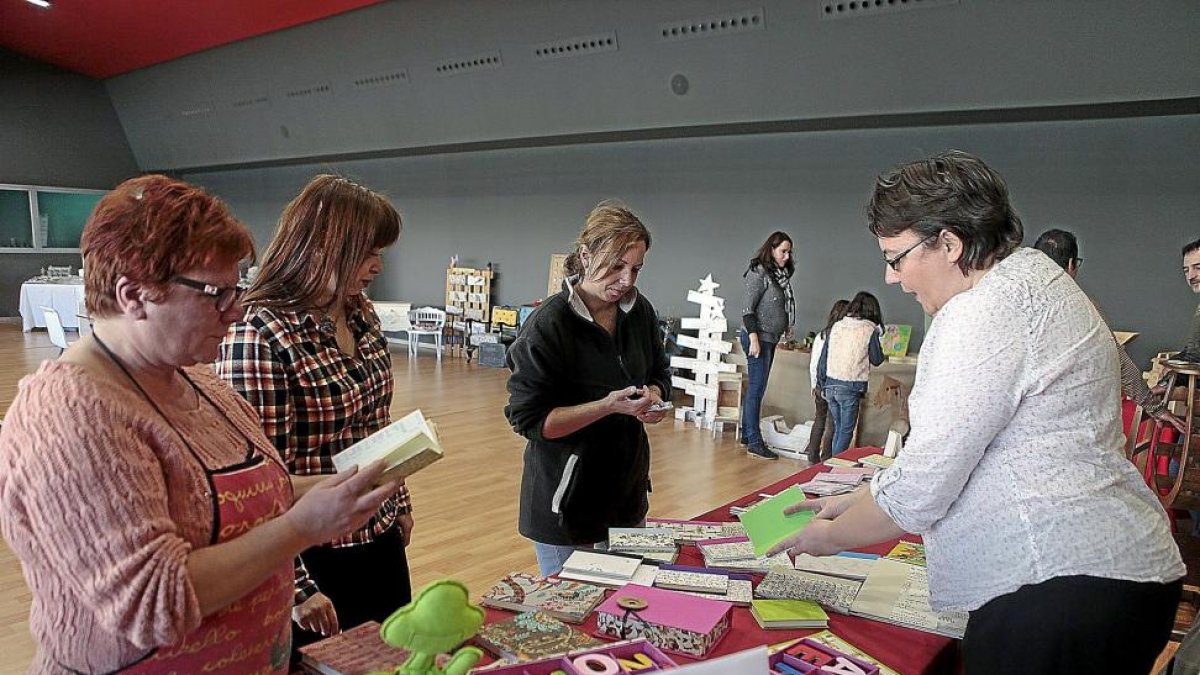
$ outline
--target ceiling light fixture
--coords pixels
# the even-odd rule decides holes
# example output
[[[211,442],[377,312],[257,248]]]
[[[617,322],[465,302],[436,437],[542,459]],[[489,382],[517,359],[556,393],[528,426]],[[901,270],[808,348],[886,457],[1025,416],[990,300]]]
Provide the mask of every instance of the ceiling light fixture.
[[[49,8],[52,4],[47,0],[25,0],[28,2],[39,7],[44,8]]]

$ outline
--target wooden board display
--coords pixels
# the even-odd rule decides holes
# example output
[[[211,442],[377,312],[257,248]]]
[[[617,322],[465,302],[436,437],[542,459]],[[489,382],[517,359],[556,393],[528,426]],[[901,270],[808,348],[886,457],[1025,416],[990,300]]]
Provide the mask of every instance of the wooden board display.
[[[547,291],[546,298],[554,296],[562,290],[562,284],[566,274],[564,268],[564,263],[569,254],[557,253],[551,255],[550,260]]]
[[[446,269],[446,307],[460,309],[462,318],[483,322],[490,322],[491,286],[493,271],[489,269],[481,269],[454,267]]]

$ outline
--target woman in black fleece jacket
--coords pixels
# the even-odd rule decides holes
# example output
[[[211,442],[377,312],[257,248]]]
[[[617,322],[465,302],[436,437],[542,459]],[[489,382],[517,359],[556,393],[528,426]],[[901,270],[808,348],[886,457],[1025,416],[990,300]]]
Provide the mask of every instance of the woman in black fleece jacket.
[[[524,457],[519,524],[520,533],[533,541],[542,575],[557,573],[573,548],[606,540],[608,527],[637,526],[648,512],[650,448],[643,424],[659,422],[668,412],[657,408],[670,394],[669,368],[653,307],[634,287],[651,240],[646,227],[625,207],[603,202],[590,212],[574,253],[566,261],[568,278],[561,293],[552,297],[529,317],[507,355],[510,400],[504,411],[515,431],[528,439]]]

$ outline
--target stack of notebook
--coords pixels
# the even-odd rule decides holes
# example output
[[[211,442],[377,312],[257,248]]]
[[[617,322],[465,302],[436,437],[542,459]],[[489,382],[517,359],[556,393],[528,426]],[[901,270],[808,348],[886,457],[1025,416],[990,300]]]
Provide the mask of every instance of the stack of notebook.
[[[677,554],[674,533],[670,528],[609,528],[607,550],[616,553],[624,553],[637,555],[649,560],[660,562],[674,562]]]
[[[748,606],[753,598],[752,579],[749,575],[702,567],[670,564],[660,566],[654,586],[709,599],[720,600],[742,606]]]
[[[605,590],[598,586],[564,579],[539,577],[517,571],[506,576],[482,596],[481,605],[518,612],[539,611],[566,622],[580,623],[604,600]]]
[[[648,518],[646,522],[647,528],[665,528],[671,530],[676,544],[693,544],[698,541],[706,539],[739,536],[743,536],[745,532],[740,523],[730,522],[700,521]]]
[[[575,550],[565,563],[562,570],[557,576],[561,578],[612,587],[617,587],[630,583],[648,586],[653,584],[658,571],[657,566],[643,563],[641,557],[585,550]]]
[[[474,637],[476,642],[499,657],[511,662],[528,661],[603,644],[600,640],[572,628],[550,616],[539,612],[527,612],[508,620],[484,625]]]
[[[749,537],[731,537],[699,541],[697,545],[703,556],[706,567],[755,573],[762,573],[777,567],[791,568],[793,564],[785,551],[770,557],[755,555],[754,547]]]
[[[765,629],[803,629],[828,627],[828,615],[817,603],[809,600],[769,599],[757,599],[752,601],[751,612],[758,624]]]

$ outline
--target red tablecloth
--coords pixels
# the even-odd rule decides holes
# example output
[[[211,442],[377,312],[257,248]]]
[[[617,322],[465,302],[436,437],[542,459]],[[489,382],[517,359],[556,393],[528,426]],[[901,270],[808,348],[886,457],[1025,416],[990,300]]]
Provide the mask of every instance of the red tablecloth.
[[[952,675],[958,669],[959,653],[957,641],[928,633],[903,628],[863,618],[846,616],[830,612],[829,629],[903,675]],[[718,644],[708,657],[733,653],[759,645],[776,643],[810,634],[813,630],[762,630],[746,607],[734,607],[731,630]],[[739,499],[697,516],[695,520],[730,521],[729,506],[752,503],[760,492],[775,493],[791,485],[808,481],[818,472],[828,470],[822,465],[810,467],[776,483],[755,490]],[[694,546],[683,546],[677,564],[703,565],[702,556]],[[852,460],[867,455],[880,452],[880,448],[858,448],[845,451],[841,456]],[[499,621],[512,616],[510,612],[487,608],[487,622]],[[887,553],[897,540],[860,550],[882,554]],[[579,629],[595,635],[596,621],[594,612]],[[671,653],[670,657],[680,663],[694,660]],[[913,541],[921,541],[916,537],[904,537]]]

